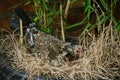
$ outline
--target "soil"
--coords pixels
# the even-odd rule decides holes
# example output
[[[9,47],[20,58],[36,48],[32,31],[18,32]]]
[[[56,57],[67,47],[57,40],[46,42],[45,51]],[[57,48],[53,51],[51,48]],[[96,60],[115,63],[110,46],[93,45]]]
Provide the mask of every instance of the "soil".
[[[0,73],[0,80],[5,80],[5,79]]]

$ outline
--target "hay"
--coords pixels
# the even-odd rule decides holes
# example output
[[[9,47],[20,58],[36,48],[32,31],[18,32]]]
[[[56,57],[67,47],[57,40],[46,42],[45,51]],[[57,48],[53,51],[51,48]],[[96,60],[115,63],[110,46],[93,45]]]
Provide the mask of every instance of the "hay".
[[[116,76],[120,76],[120,37],[118,33],[112,30],[111,31],[111,27],[107,27],[107,29],[106,27],[98,38],[96,38],[93,36],[90,37],[92,38],[87,38],[91,40],[92,41],[87,41],[87,40],[86,36],[80,43],[82,46],[83,50],[82,52],[80,48],[77,52],[78,53],[80,53],[81,57],[76,60],[70,61],[66,61],[63,59],[58,62],[54,62],[59,58],[56,58],[56,55],[54,52],[58,53],[57,55],[59,55],[60,51],[59,46],[54,47],[53,53],[51,52],[49,52],[48,47],[45,47],[48,45],[49,42],[44,42],[47,41],[44,37],[40,37],[36,38],[36,44],[34,48],[30,48],[25,45],[21,46],[19,45],[19,41],[16,40],[13,36],[9,36],[6,38],[1,38],[0,43],[1,43],[0,52],[1,52],[0,55],[4,55],[3,54],[7,56],[6,63],[7,63],[13,67],[14,67],[20,70],[24,71],[29,74],[30,79],[32,79],[33,76],[41,76],[39,75],[57,78],[72,79],[70,80],[78,79],[82,79],[89,80],[94,78],[95,79],[99,79],[97,78],[104,79],[112,79]],[[49,40],[52,45],[58,44],[58,43],[49,39]],[[44,44],[45,46],[38,47],[39,44]],[[44,36],[43,33],[42,35],[38,35],[40,36]],[[49,47],[51,47],[53,48],[50,44]],[[54,60],[53,62],[51,59],[51,58]],[[89,35],[91,35],[90,32]]]

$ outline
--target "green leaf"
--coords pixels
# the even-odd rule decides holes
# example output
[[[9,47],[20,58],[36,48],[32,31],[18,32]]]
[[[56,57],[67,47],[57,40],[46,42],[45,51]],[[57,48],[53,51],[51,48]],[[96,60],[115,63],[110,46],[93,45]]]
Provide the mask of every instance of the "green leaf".
[[[87,0],[85,4],[85,8],[84,13],[85,13],[87,14],[87,18],[88,22],[90,21],[90,17],[92,8],[91,4],[91,0]]]
[[[109,11],[108,6],[105,1],[106,0],[100,0],[100,1],[102,5],[106,11]]]
[[[68,29],[76,27],[86,23],[87,15],[82,21],[69,26],[66,26],[65,29]]]
[[[34,4],[35,7],[39,6],[40,3],[41,5],[41,1],[39,0],[33,0]]]
[[[117,25],[119,21],[117,21],[117,19],[113,16],[112,15],[112,20],[114,25],[116,26]]]
[[[34,22],[38,22],[39,20],[38,16],[37,18],[36,16],[33,20]]]
[[[73,28],[77,26],[79,26],[85,23],[83,22],[78,22],[80,23],[76,23],[72,25],[65,27],[65,29],[68,29]]]
[[[103,16],[105,15],[103,15],[99,23],[102,24],[106,22],[109,18],[109,15]]]
[[[115,31],[120,31],[120,22],[119,20],[116,26]]]
[[[42,17],[42,10],[43,9],[39,8],[37,10],[37,16],[40,20]]]
[[[30,1],[28,1],[24,3],[24,5],[28,5],[32,2]]]
[[[76,2],[76,0],[71,0],[72,3]]]
[[[85,13],[89,12],[87,11],[90,10],[91,4],[91,0],[87,0],[85,3],[85,8],[84,13]]]
[[[112,8],[114,9],[115,8],[117,3],[119,1],[117,0],[113,0],[113,1],[110,6]],[[114,8],[113,8],[113,7],[114,7]]]
[[[49,9],[46,3],[47,2],[43,0],[43,5],[46,10],[48,10]]]
[[[44,27],[40,28],[40,30],[46,33],[50,34],[51,32],[50,28],[42,28]]]
[[[81,34],[81,36],[83,36],[90,26],[90,23],[88,23],[85,27]]]

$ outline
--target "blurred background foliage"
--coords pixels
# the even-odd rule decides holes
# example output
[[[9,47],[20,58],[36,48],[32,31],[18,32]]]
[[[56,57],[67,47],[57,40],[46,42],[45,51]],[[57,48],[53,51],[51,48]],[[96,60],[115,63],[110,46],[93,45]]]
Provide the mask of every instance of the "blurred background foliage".
[[[76,0],[65,0],[67,1],[61,0],[56,1],[54,0],[33,0],[35,8],[36,14],[36,18],[35,16],[34,20],[36,23],[40,22],[41,24],[41,25],[40,29],[48,33],[51,33],[52,29],[54,30],[54,29],[53,25],[59,29],[58,25],[60,26],[59,16],[61,16],[60,13],[63,13],[62,18],[63,16],[64,25],[64,29],[69,31],[69,29],[75,30],[75,28],[79,29],[83,29],[82,30],[79,34],[81,35],[85,34],[86,30],[91,29],[91,28],[97,30],[95,34],[99,34],[101,32],[102,28],[103,25],[107,26],[108,24],[116,26],[113,28],[117,31],[119,31],[120,29],[120,21],[116,19],[114,15],[115,11],[116,5],[118,2],[118,0],[80,0],[82,1]],[[68,20],[70,15],[72,15],[72,17],[78,16],[77,17],[81,17],[81,20],[80,20],[77,18],[76,18],[77,22],[74,22],[74,19],[70,18],[70,20]],[[59,5],[61,4],[63,5],[62,10],[62,12],[60,12],[60,10]],[[55,18],[57,18],[57,22],[56,20]],[[67,7],[68,9],[66,12]],[[72,22],[74,23],[69,23]],[[58,24],[57,26],[55,25]],[[78,15],[75,15],[76,14]],[[82,15],[82,18],[81,16]]]
[[[31,19],[36,23],[37,28],[47,33],[55,36],[59,38],[66,37],[66,36],[70,36],[75,37],[81,35],[81,36],[85,35],[86,31],[89,30],[94,34],[98,36],[99,36],[102,31],[104,25],[104,27],[105,27],[109,25],[112,25],[115,31],[120,31],[120,17],[119,12],[120,12],[119,8],[120,2],[119,0],[23,0],[16,4],[11,6],[10,8],[17,8],[15,7],[30,5],[31,9],[34,9],[34,11]],[[3,2],[3,0],[0,1],[1,2]],[[28,9],[26,11],[30,9],[28,7]],[[32,3],[32,7],[31,5]],[[64,35],[63,33],[64,31]]]

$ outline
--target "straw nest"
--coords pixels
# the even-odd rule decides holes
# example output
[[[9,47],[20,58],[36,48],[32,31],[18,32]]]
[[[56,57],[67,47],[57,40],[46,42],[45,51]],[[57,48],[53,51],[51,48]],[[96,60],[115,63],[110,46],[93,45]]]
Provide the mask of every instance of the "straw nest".
[[[106,27],[98,38],[95,38],[93,34],[88,33],[89,39],[86,35],[84,38],[81,38],[80,43],[81,44],[77,45],[77,49],[76,53],[73,51],[72,55],[74,58],[74,54],[79,54],[79,58],[70,60],[69,57],[63,56],[61,57],[62,54],[64,54],[60,51],[65,51],[62,48],[63,45],[66,44],[66,43],[59,40],[51,36],[52,37],[48,38],[49,35],[40,32],[40,35],[35,38],[35,43],[34,47],[30,47],[24,41],[24,45],[21,45],[18,38],[17,40],[15,36],[16,35],[11,34],[7,35],[1,35],[0,42],[0,56],[1,56],[5,57],[3,62],[1,63],[7,64],[18,69],[19,70],[25,71],[28,74],[31,80],[33,76],[41,76],[39,75],[53,77],[59,79],[57,78],[72,79],[70,80],[78,79],[82,79],[89,80],[94,78],[95,79],[101,78],[102,79],[112,79],[116,76],[120,76],[120,34],[114,31],[113,31],[111,27],[108,27],[107,29]],[[72,47],[72,49],[75,50],[75,45],[74,47],[68,44],[66,45]]]

